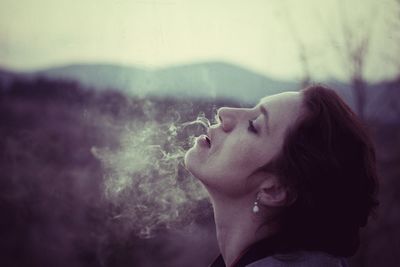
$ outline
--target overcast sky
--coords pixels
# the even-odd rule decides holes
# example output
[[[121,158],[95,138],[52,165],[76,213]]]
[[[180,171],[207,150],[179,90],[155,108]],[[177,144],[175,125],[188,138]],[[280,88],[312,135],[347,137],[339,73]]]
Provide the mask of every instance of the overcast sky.
[[[0,0],[0,66],[17,70],[30,70],[58,65],[81,62],[88,63],[98,62],[122,64],[151,68],[196,62],[213,61],[224,61],[238,64],[264,74],[281,78],[301,78],[302,72],[299,57],[299,44],[303,44],[310,63],[311,74],[316,78],[345,78],[344,66],[337,51],[332,45],[334,42],[343,52],[343,37],[340,33],[340,23],[344,21],[354,30],[356,38],[371,26],[372,38],[366,72],[369,79],[381,79],[395,74],[394,63],[387,59],[393,57],[395,41],[389,26],[395,15],[396,10],[392,0],[216,0],[73,0],[66,1],[46,0]]]

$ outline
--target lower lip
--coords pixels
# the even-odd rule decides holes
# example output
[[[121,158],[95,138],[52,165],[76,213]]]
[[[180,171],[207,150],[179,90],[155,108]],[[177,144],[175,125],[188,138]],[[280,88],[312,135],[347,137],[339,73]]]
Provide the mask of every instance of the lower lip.
[[[196,142],[200,145],[207,148],[210,148],[209,144],[206,139],[206,135],[202,135],[198,137],[197,136]]]

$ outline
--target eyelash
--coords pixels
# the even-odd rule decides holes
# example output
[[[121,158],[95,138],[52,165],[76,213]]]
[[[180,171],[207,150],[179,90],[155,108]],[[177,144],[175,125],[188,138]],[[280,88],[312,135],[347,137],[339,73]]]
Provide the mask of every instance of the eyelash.
[[[247,121],[249,122],[248,130],[256,134],[258,133],[258,132],[254,125],[252,120]]]

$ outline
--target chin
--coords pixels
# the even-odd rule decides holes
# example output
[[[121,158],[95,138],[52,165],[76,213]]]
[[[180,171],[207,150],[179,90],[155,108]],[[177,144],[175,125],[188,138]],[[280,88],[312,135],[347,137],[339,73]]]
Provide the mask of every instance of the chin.
[[[192,147],[192,148],[187,151],[184,158],[184,164],[187,170],[191,172],[194,176],[194,173],[196,165],[198,165],[198,160],[196,156],[196,153],[195,148]]]
[[[204,165],[202,159],[201,161],[201,156],[198,152],[196,148],[193,147],[187,151],[184,158],[184,164],[186,168],[191,174],[197,178],[197,179],[202,180],[203,175],[201,173],[201,169],[203,165]]]

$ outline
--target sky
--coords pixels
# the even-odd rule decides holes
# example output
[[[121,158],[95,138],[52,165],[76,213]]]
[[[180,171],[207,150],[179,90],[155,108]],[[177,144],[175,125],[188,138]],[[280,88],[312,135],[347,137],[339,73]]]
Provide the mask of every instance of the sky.
[[[327,79],[333,78],[345,80],[349,77],[348,66],[345,55],[345,40],[342,26],[347,25],[351,30],[354,44],[368,32],[370,37],[366,62],[365,75],[370,80],[379,80],[392,77],[399,72],[396,55],[396,42],[393,21],[400,20],[400,12],[392,0],[239,0],[71,0],[67,1],[47,0],[0,0],[0,66],[7,69],[27,71],[74,63],[107,63],[129,65],[150,69],[197,62],[220,61],[237,64],[268,76],[285,79],[301,78],[304,74],[304,68],[300,61],[301,51],[306,56],[312,78]]]

